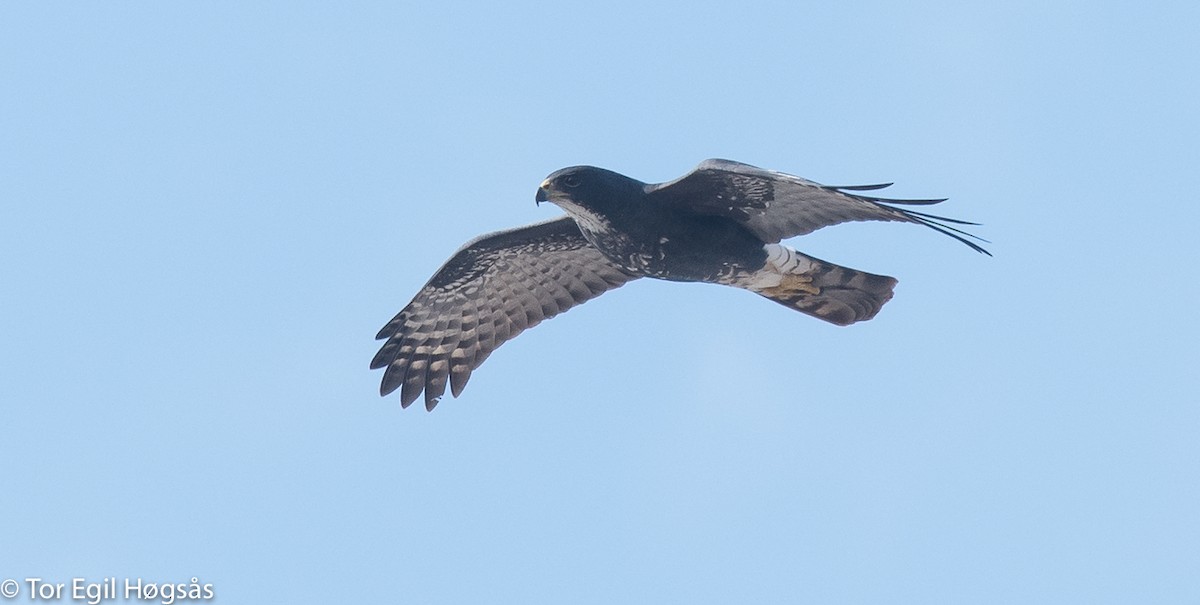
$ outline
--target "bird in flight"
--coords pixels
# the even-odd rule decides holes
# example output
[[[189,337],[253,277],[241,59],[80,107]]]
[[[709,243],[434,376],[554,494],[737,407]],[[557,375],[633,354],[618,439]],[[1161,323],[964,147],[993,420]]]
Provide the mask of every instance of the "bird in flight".
[[[893,206],[937,204],[945,199],[900,200],[877,197],[870,193],[891,185],[828,186],[790,175],[727,160],[709,159],[678,180],[652,185],[603,169],[586,165],[555,171],[540,184],[535,200],[558,205],[567,216],[480,236],[464,245],[437,271],[411,302],[376,334],[385,342],[370,364],[372,369],[384,368],[381,396],[399,389],[405,409],[423,393],[426,409],[433,410],[449,383],[453,397],[460,395],[470,376],[498,346],[542,321],[640,277],[721,284],[746,289],[790,308],[840,326],[871,319],[890,298],[897,279],[839,266],[807,255],[779,242],[847,221],[893,221],[920,224],[954,238],[981,253],[991,255],[971,239],[985,241],[954,226],[976,224]]]

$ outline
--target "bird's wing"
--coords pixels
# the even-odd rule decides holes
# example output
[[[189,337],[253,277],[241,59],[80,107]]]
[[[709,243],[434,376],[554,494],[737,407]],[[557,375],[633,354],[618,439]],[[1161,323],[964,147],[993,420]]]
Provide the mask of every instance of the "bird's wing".
[[[724,216],[738,221],[768,243],[812,232],[823,227],[845,222],[874,220],[907,222],[925,225],[954,238],[982,253],[990,254],[968,238],[978,238],[946,223],[974,225],[968,222],[893,207],[887,204],[928,205],[946,201],[942,199],[912,200],[890,199],[857,193],[885,188],[891,184],[855,186],[827,186],[799,177],[727,160],[711,159],[703,162],[692,172],[674,181],[646,186],[648,196],[657,202],[702,214]]]
[[[371,362],[371,369],[386,368],[381,385],[382,396],[401,388],[401,406],[409,406],[424,390],[426,408],[432,410],[449,382],[453,396],[458,397],[473,370],[495,349],[524,330],[635,278],[606,259],[599,250],[588,243],[571,217],[561,218],[485,235],[466,244],[442,266],[412,301],[377,334],[377,339],[388,339]]]

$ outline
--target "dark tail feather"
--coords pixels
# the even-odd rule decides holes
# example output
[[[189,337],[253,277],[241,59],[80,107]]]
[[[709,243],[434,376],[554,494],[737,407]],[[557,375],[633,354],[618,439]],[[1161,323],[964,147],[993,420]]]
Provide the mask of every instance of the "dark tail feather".
[[[803,254],[813,265],[809,270],[801,274],[785,275],[779,286],[753,291],[780,304],[837,325],[844,326],[873,318],[887,301],[891,299],[897,280],[891,277],[868,273],[832,264]]]

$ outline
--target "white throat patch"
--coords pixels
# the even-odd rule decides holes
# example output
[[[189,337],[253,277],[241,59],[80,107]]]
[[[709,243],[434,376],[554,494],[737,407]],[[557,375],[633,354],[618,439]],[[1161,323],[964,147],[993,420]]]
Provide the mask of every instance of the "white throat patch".
[[[554,203],[558,205],[572,217],[582,229],[594,232],[600,232],[607,231],[610,225],[609,220],[605,217],[592,211],[589,209],[566,200],[556,200]]]

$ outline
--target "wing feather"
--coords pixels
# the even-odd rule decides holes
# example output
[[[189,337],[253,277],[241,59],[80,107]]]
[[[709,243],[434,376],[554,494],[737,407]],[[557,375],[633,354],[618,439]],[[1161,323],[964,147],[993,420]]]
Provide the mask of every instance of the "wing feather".
[[[446,262],[406,307],[377,334],[377,339],[387,339],[371,362],[371,369],[386,368],[381,383],[381,395],[400,389],[402,406],[407,407],[424,392],[426,408],[432,410],[448,385],[454,398],[463,391],[471,374],[497,347],[526,329],[636,278],[607,260],[583,235],[570,217],[561,218],[483,236],[463,246]]]
[[[692,172],[674,181],[647,186],[648,197],[659,202],[703,214],[724,216],[738,220],[767,243],[775,243],[787,238],[807,234],[824,227],[850,221],[897,221],[924,225],[956,239],[984,254],[991,254],[970,239],[987,241],[949,225],[945,222],[970,225],[975,224],[893,207],[889,204],[912,205],[933,205],[946,199],[892,199],[852,193],[858,191],[876,191],[891,185],[826,186],[800,177],[727,160],[711,159],[703,162]]]

